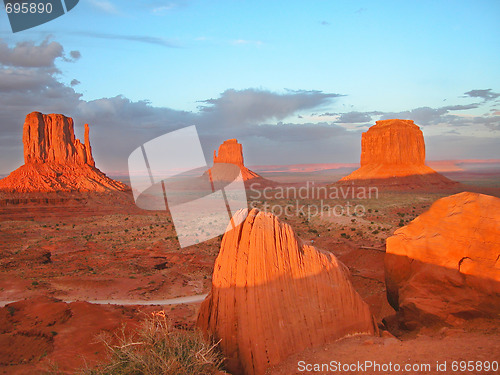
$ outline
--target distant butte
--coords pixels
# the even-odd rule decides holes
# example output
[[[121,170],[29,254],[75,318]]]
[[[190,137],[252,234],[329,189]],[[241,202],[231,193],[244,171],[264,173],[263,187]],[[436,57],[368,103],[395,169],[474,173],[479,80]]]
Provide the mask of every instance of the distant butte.
[[[0,181],[0,191],[9,192],[51,192],[60,191],[101,192],[111,190],[125,191],[129,189],[125,184],[111,179],[95,167],[95,162],[92,155],[89,137],[89,126],[85,123],[85,139],[83,145],[75,136],[74,132],[73,119],[60,114],[52,114],[46,115],[39,112],[32,112],[26,116],[23,131],[24,158],[25,164],[14,171],[8,176]]]
[[[362,147],[360,168],[340,180],[338,184],[368,184],[376,186],[396,186],[412,188],[442,188],[458,186],[457,183],[443,176],[425,164],[425,146],[423,134],[419,127],[411,120],[390,119],[379,121],[362,134],[361,149]]]
[[[237,165],[240,168],[243,180],[247,181],[252,179],[261,177],[261,176],[245,167],[244,162],[242,146],[236,139],[230,139],[225,141],[219,146],[218,153],[214,150],[214,160],[213,158],[214,165],[218,163],[224,163]]]

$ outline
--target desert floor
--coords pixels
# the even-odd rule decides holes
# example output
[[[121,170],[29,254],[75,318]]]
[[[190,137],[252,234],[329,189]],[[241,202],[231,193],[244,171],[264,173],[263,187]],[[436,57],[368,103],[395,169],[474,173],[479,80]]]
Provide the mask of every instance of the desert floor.
[[[130,194],[53,194],[0,195],[0,304],[7,307],[0,308],[0,374],[32,374],[55,368],[69,373],[105,358],[104,348],[96,336],[103,331],[116,332],[124,322],[131,328],[146,315],[158,310],[165,310],[173,326],[188,328],[194,327],[199,302],[164,305],[147,305],[144,301],[162,301],[185,296],[199,296],[210,292],[213,265],[219,249],[221,237],[182,249],[178,244],[170,215],[163,211],[145,211],[136,207]],[[499,321],[464,322],[459,327],[426,329],[416,332],[405,332],[398,329],[391,319],[395,312],[386,301],[383,263],[386,238],[429,208],[434,201],[452,193],[448,192],[380,192],[376,199],[324,199],[322,204],[331,206],[364,205],[365,215],[335,215],[328,210],[309,216],[306,209],[320,204],[319,199],[265,198],[255,191],[248,191],[249,202],[255,207],[268,210],[289,204],[305,207],[305,211],[280,216],[282,220],[290,224],[302,240],[336,255],[351,271],[353,285],[368,304],[381,327],[388,331],[380,338],[352,337],[300,353],[268,372],[272,374],[308,373],[298,371],[298,362],[319,363],[338,361],[345,363],[370,360],[380,363],[432,363],[432,371],[420,370],[406,373],[427,374],[437,373],[436,361],[448,361],[447,370],[439,373],[451,373],[451,360],[500,361]],[[500,197],[497,176],[463,176],[463,180],[475,185],[469,189]],[[278,181],[293,181],[299,185],[315,177],[307,174],[267,175]],[[322,176],[316,180],[318,186],[328,179]],[[346,373],[377,373],[355,371]]]

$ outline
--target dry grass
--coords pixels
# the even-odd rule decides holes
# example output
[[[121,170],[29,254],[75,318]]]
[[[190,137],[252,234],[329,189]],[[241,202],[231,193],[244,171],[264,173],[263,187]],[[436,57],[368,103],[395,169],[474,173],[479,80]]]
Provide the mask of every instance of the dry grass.
[[[202,375],[217,374],[222,366],[223,358],[217,347],[217,343],[206,340],[201,331],[169,330],[167,319],[163,311],[160,311],[147,318],[137,330],[128,335],[123,330],[114,337],[102,337],[104,342],[110,354],[110,359],[108,363],[102,364],[96,368],[83,371],[85,375],[157,375],[161,374],[168,375]]]

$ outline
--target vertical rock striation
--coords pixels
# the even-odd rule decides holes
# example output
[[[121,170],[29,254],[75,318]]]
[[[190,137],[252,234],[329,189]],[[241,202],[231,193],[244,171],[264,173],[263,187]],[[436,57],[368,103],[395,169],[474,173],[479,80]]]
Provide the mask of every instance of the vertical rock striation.
[[[390,119],[378,121],[367,131],[362,134],[360,168],[340,180],[339,184],[360,184],[378,186],[391,186],[407,188],[444,188],[458,186],[456,183],[441,175],[425,164],[425,146],[423,134],[419,127],[411,120]]]
[[[290,355],[347,335],[360,333],[373,334],[377,329],[368,307],[351,285],[348,269],[331,254],[302,243],[289,225],[281,222],[274,215],[252,209],[241,225],[227,232],[222,241],[220,252],[216,260],[212,282],[212,290],[201,306],[197,323],[202,329],[211,333],[221,340],[221,346],[227,359],[228,370],[233,374],[264,374],[266,368],[280,362]],[[240,211],[235,215],[245,215],[247,211]]]
[[[125,184],[111,179],[95,167],[89,138],[89,126],[85,123],[85,139],[83,144],[75,137],[73,119],[60,114],[52,114],[46,115],[39,112],[33,112],[26,116],[23,131],[24,158],[25,164],[0,181],[0,190],[10,192],[42,192],[65,191],[95,191],[118,190],[124,191],[129,189]]]

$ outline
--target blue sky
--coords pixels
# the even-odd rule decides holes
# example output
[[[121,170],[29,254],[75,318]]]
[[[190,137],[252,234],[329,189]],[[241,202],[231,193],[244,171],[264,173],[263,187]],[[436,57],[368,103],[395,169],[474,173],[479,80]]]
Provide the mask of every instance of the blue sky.
[[[246,159],[252,164],[355,162],[359,160],[360,134],[379,119],[392,117],[411,118],[422,128],[426,137],[428,157],[434,159],[499,158],[500,122],[500,27],[500,1],[142,1],[82,0],[71,12],[49,23],[15,34],[11,32],[5,12],[0,13],[0,84],[2,134],[0,138],[0,174],[22,161],[19,142],[15,140],[25,115],[31,111],[60,112],[75,118],[77,126],[89,121],[93,129],[92,142],[98,160],[105,170],[123,169],[122,159],[140,142],[192,123],[199,126],[208,161],[212,150],[225,139],[236,137],[243,141]],[[52,59],[48,64],[26,64],[20,56],[28,50],[33,62]],[[109,147],[109,137],[118,138],[116,147]],[[22,78],[17,88],[15,83],[22,72]],[[25,96],[26,104],[16,102]]]

